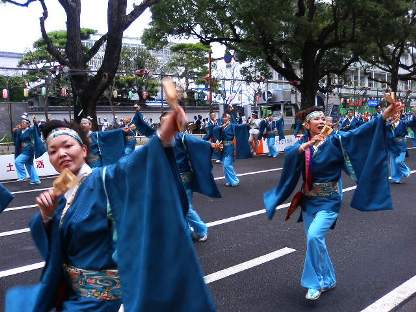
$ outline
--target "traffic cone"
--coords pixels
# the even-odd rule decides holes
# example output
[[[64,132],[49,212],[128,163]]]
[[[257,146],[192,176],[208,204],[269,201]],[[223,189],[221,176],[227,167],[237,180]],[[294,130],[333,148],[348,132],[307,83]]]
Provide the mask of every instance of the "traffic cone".
[[[256,154],[259,155],[263,154],[264,153],[263,150],[263,139],[259,140],[258,139],[258,144]]]

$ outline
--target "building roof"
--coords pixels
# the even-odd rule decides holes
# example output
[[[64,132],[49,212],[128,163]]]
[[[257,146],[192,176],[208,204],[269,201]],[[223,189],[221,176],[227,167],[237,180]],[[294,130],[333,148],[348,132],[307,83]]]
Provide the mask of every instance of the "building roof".
[[[16,58],[21,59],[23,55],[23,53],[14,52],[0,51],[0,57]]]

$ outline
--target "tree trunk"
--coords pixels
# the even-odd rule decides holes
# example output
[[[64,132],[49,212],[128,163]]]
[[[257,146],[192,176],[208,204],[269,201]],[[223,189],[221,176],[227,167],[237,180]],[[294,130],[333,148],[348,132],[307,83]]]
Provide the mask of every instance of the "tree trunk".
[[[303,50],[302,61],[303,78],[299,89],[301,93],[301,109],[305,109],[315,105],[315,101],[318,88],[319,74],[316,68],[319,68],[316,63],[315,57],[316,53],[316,49],[312,43],[305,43],[305,46]]]

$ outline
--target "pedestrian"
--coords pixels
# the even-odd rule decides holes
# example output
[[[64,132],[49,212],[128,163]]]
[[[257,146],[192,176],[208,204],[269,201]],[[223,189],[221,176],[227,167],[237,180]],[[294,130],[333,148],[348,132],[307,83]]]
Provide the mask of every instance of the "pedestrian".
[[[191,241],[187,236],[183,215],[186,202],[186,195],[176,186],[178,182],[175,162],[171,159],[172,150],[170,143],[176,131],[176,127],[185,123],[185,113],[179,108],[168,116],[158,135],[153,137],[148,144],[111,165],[93,169],[86,164],[88,149],[85,134],[64,124],[51,123],[44,129],[50,162],[59,173],[68,170],[76,176],[74,184],[61,196],[50,190],[41,193],[36,199],[39,209],[30,226],[35,242],[46,262],[41,279],[41,283],[35,286],[9,290],[6,299],[6,311],[15,312],[35,311],[39,312],[56,311],[98,311],[117,312],[122,302],[126,311],[215,311],[214,307],[200,270]]]
[[[27,173],[29,174],[30,180],[30,184],[40,184],[41,182],[33,163],[34,159],[42,156],[45,151],[45,148],[41,139],[40,131],[34,118],[34,125],[30,127],[30,121],[27,114],[23,114],[20,124],[15,128],[13,130],[13,139],[15,147],[15,162],[17,177],[19,182],[27,180]]]
[[[336,277],[334,268],[327,249],[325,239],[330,229],[334,227],[341,205],[341,197],[337,183],[341,177],[341,170],[345,170],[356,181],[357,185],[350,207],[365,211],[370,211],[392,209],[392,203],[388,180],[387,159],[387,132],[385,120],[401,108],[401,103],[395,102],[385,110],[382,117],[376,117],[355,130],[346,132],[342,131],[334,132],[327,136],[321,133],[325,125],[325,115],[316,106],[301,112],[303,124],[307,132],[300,140],[285,150],[285,161],[283,170],[278,186],[264,194],[264,203],[268,217],[271,219],[276,211],[276,207],[285,201],[296,187],[299,177],[303,175],[303,183],[301,191],[295,194],[287,213],[286,220],[300,204],[301,209],[299,221],[303,220],[306,237],[306,252],[303,271],[300,284],[307,289],[306,300],[317,300],[323,292],[334,288],[336,284]]]

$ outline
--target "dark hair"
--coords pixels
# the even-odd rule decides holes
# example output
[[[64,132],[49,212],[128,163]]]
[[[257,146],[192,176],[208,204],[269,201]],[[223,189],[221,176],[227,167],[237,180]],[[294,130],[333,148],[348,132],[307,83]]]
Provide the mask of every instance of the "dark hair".
[[[307,115],[315,111],[319,111],[322,112],[324,111],[320,108],[315,106],[311,106],[313,107],[310,107],[300,111],[296,114],[296,118],[302,121],[302,123],[305,122],[305,119]]]
[[[81,139],[84,144],[89,148],[89,140],[85,132],[82,131],[78,123],[73,122],[69,123],[65,121],[57,120],[51,120],[42,125],[42,127],[41,132],[46,141],[46,139],[52,130],[59,128],[64,127],[72,129],[77,132]]]
[[[159,118],[159,120],[163,120],[161,119],[166,116],[168,113],[169,112],[164,111],[166,112],[162,112]]]

